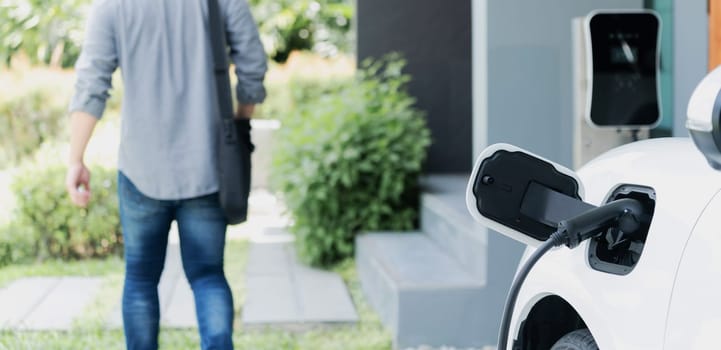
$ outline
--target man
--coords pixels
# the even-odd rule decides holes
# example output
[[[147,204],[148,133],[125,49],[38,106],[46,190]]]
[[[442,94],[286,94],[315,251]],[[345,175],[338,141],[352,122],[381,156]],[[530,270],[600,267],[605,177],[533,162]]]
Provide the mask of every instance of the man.
[[[84,208],[91,199],[90,173],[83,162],[84,151],[96,123],[104,111],[113,72],[119,67],[122,74],[124,89],[118,183],[120,215],[125,245],[126,272],[122,302],[123,319],[127,348],[133,350],[158,349],[159,307],[157,287],[163,267],[170,224],[175,219],[178,225],[184,271],[194,293],[202,349],[232,349],[233,301],[223,270],[226,221],[218,201],[217,161],[216,146],[219,122],[208,20],[208,1],[218,1],[238,82],[236,91],[239,104],[236,118],[251,118],[255,105],[265,99],[263,81],[267,67],[266,58],[255,24],[245,0],[96,0],[89,18],[83,50],[76,65],[77,77],[76,92],[71,102],[71,149],[66,181],[67,190],[73,203]]]

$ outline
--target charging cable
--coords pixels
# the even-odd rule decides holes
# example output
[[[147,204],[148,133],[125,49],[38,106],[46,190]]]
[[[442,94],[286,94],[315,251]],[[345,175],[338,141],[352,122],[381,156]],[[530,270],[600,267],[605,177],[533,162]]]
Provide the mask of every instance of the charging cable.
[[[558,230],[549,236],[547,240],[535,250],[518,272],[510,288],[506,301],[498,341],[498,350],[508,350],[508,340],[510,329],[510,324],[516,301],[522,285],[533,267],[545,254],[553,248],[565,245],[571,250],[587,239],[600,235],[603,228],[616,226],[625,233],[633,233],[641,227],[639,218],[643,210],[643,206],[639,201],[628,198],[624,198],[606,204],[600,207],[591,209],[573,218],[562,221],[557,225]]]

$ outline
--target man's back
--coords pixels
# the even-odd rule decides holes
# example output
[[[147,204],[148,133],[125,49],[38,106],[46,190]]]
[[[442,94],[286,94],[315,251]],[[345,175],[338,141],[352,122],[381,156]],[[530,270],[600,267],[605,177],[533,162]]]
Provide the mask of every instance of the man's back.
[[[110,82],[107,78],[116,67],[120,67],[124,84],[122,132],[119,160],[119,167],[144,194],[159,199],[176,199],[196,197],[217,191],[217,183],[215,150],[218,117],[207,14],[207,0],[98,0],[93,6],[82,54],[76,66],[78,73],[77,92],[70,109],[85,110],[96,116],[101,116]],[[241,102],[252,103],[261,102],[265,95],[262,82],[266,67],[266,59],[246,3],[242,0],[218,0],[225,23],[232,56],[239,79],[238,98]]]
[[[86,39],[76,66],[77,79],[76,92],[71,103],[70,152],[65,188],[76,206],[87,206],[91,198],[90,172],[84,163],[84,153],[94,127],[104,111],[113,72],[120,66],[124,82],[124,91],[118,186],[118,204],[124,244],[125,272],[122,302],[123,326],[127,349],[132,350],[157,350],[160,327],[160,305],[157,292],[166,252],[169,228],[172,222],[177,222],[183,268],[194,295],[201,349],[231,350],[234,313],[232,294],[223,270],[227,219],[219,203],[216,162],[218,125],[219,121],[207,21],[207,0],[96,0],[86,28]],[[266,57],[245,0],[218,0],[225,24],[227,40],[238,78],[237,96],[239,101],[238,118],[249,118],[255,105],[264,99],[263,79],[266,69]]]

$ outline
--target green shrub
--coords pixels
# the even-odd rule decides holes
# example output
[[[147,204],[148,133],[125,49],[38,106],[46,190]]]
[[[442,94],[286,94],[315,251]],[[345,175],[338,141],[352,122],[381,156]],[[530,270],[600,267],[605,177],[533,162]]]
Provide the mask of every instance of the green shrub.
[[[290,81],[289,88],[288,90],[291,96],[291,101],[295,106],[303,104],[307,101],[312,101],[328,95],[334,95],[347,87],[347,86],[355,84],[355,80],[351,78],[342,78],[319,80],[304,78],[299,79],[294,79]]]
[[[66,114],[65,108],[51,103],[52,99],[48,92],[37,90],[0,105],[0,169],[16,164],[21,159],[34,153],[43,142],[59,137],[65,126]]]
[[[395,55],[375,63],[365,62],[354,80],[328,94],[303,93],[309,98],[297,107],[296,112],[283,120],[274,157],[273,181],[275,186],[283,195],[294,222],[292,227],[301,257],[307,262],[318,265],[329,265],[353,254],[355,233],[366,230],[411,230],[417,221],[417,181],[430,139],[429,132],[421,112],[414,108],[414,100],[404,89],[410,77],[400,73],[405,63]]]
[[[16,231],[5,235],[10,238],[13,246],[21,239],[24,252],[39,260],[48,258],[75,259],[102,257],[120,253],[122,249],[122,237],[120,227],[116,189],[117,171],[97,168],[91,170],[91,181],[92,199],[87,209],[81,209],[73,206],[65,190],[64,183],[66,167],[58,165],[45,168],[30,167],[18,173],[12,187],[17,199],[17,206],[11,230]],[[15,252],[15,257],[6,260],[14,261],[23,259],[20,252]],[[28,240],[33,243],[31,248],[26,247]],[[0,259],[2,259],[2,243],[0,243]]]
[[[323,79],[295,78],[287,82],[271,84],[267,85],[268,93],[268,97],[257,111],[253,118],[266,119],[273,119],[284,120],[292,117],[298,107],[310,100],[316,99],[322,95],[335,93],[351,83],[349,78]]]
[[[0,228],[0,268],[12,264],[31,262],[36,256],[36,240],[32,231],[25,227],[15,224],[9,224]]]

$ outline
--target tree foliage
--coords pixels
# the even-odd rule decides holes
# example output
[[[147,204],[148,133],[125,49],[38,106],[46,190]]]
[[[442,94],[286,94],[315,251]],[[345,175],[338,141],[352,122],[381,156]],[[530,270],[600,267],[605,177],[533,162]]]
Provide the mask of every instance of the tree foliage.
[[[0,64],[9,65],[13,57],[21,53],[26,55],[32,63],[62,67],[71,67],[78,57],[82,43],[84,27],[92,0],[0,0]],[[292,50],[313,50],[325,55],[330,55],[349,50],[352,45],[350,30],[354,10],[350,0],[248,0],[258,25],[261,38],[270,57],[277,62],[285,62]]]
[[[313,50],[325,55],[333,55],[340,51],[348,51],[352,45],[350,30],[354,9],[349,0],[250,0],[254,16],[258,24],[261,38],[270,57],[277,62],[285,62],[292,50]]]
[[[32,63],[66,67],[71,66],[79,54],[82,38],[82,32],[86,14],[89,8],[90,0],[0,0],[0,60],[6,64],[10,64],[12,57],[20,53],[25,53]]]

